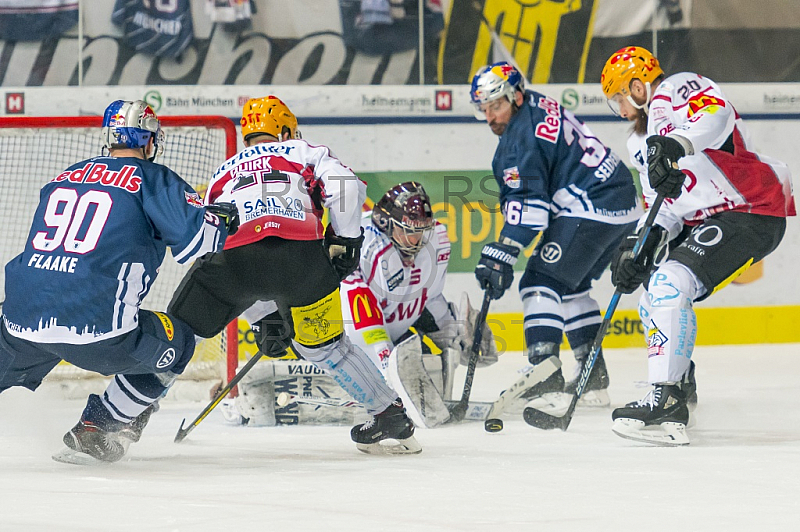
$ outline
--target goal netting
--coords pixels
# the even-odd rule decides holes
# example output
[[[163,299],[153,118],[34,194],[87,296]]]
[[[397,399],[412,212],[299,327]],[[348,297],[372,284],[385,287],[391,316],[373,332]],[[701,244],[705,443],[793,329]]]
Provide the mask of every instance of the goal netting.
[[[0,117],[0,229],[0,302],[4,300],[5,273],[3,266],[23,250],[34,212],[38,203],[40,188],[70,165],[100,154],[102,145],[101,134],[101,117],[25,117],[16,118]],[[165,152],[155,161],[169,167],[189,183],[202,195],[212,174],[222,162],[236,153],[236,129],[228,118],[215,116],[159,117],[166,135]],[[200,343],[181,381],[205,381],[226,380],[238,363],[238,332],[236,323],[232,323],[220,336]],[[143,303],[142,308],[161,311],[165,309],[181,279],[191,265],[178,265],[168,252],[157,279]],[[58,381],[69,395],[69,388],[89,379],[97,380],[98,376],[62,362],[47,379]]]

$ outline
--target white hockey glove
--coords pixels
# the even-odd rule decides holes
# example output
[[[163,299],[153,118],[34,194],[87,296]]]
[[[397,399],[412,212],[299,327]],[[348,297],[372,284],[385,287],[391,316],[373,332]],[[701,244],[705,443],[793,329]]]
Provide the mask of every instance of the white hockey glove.
[[[467,294],[463,292],[460,306],[457,310],[451,302],[449,305],[453,319],[439,324],[440,330],[426,334],[443,351],[448,348],[454,349],[460,353],[460,360],[462,365],[467,365],[469,360],[471,350],[475,324],[479,312],[471,307]],[[491,329],[484,322],[483,334],[481,344],[481,355],[478,360],[478,367],[485,367],[498,362],[498,354]]]

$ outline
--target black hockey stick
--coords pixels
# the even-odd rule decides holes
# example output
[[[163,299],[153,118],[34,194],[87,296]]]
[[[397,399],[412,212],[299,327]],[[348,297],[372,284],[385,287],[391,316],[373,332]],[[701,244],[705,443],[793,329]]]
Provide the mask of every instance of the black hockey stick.
[[[183,420],[174,440],[175,443],[179,443],[184,440],[189,433],[207,416],[253,367],[260,359],[264,354],[259,350],[248,362],[241,370],[239,370],[226,386],[219,391],[214,398],[185,430],[184,425],[186,419]]]
[[[473,334],[473,342],[467,369],[464,387],[460,401],[450,408],[450,419],[445,423],[458,422],[463,420],[469,406],[469,399],[479,356],[481,343],[483,334],[482,330],[486,320],[491,299],[488,291],[485,291],[482,306],[475,323],[475,328]]]
[[[531,407],[525,407],[523,417],[528,424],[544,430],[560,429],[566,431],[571,422],[577,403],[581,396],[590,376],[612,318],[622,294],[619,290],[615,290],[605,314],[603,321],[594,341],[590,353],[585,362],[577,384],[575,393],[565,414],[561,416],[555,416]],[[655,200],[648,214],[641,233],[638,238],[632,251],[634,260],[638,259],[639,253],[651,230],[656,216],[664,200],[663,195],[658,195]]]

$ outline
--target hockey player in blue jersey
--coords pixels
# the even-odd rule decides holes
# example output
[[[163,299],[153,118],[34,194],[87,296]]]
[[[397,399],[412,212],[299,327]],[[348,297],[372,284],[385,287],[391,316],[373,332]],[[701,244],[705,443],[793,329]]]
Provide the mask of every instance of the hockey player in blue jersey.
[[[513,282],[513,268],[521,251],[537,239],[539,245],[527,263],[519,285],[523,305],[525,342],[530,363],[535,365],[554,355],[558,356],[564,332],[577,361],[576,373],[566,385],[560,369],[545,381],[525,393],[526,398],[557,399],[552,393],[574,393],[581,367],[588,354],[601,322],[599,306],[589,293],[592,285],[609,264],[619,241],[628,234],[641,213],[632,176],[619,157],[599,141],[588,127],[551,97],[524,88],[524,80],[519,71],[509,63],[501,62],[480,69],[473,78],[470,95],[478,117],[486,119],[493,132],[500,137],[492,165],[494,175],[500,189],[499,198],[505,220],[499,241],[485,245],[475,272],[480,285],[495,299],[500,298]],[[608,375],[602,353],[598,357],[582,398],[584,404],[608,406]]]
[[[196,339],[188,325],[168,314],[138,308],[155,280],[168,245],[178,263],[186,263],[205,254],[221,250],[228,234],[234,233],[239,223],[234,206],[222,205],[203,207],[197,193],[172,170],[151,161],[164,150],[164,136],[155,113],[144,101],[116,101],[107,106],[102,122],[104,146],[110,153],[76,163],[54,177],[42,189],[24,251],[6,265],[3,322],[0,326],[0,391],[19,385],[34,391],[61,359],[87,370],[115,376],[102,396],[91,394],[79,422],[63,438],[69,449],[53,458],[72,461],[89,456],[109,463],[121,459],[130,443],[137,441],[156,404],[192,357]]]

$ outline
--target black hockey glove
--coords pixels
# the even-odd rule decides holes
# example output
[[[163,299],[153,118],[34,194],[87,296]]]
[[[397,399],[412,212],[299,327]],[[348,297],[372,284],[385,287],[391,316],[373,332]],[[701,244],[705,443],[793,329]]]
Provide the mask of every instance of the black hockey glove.
[[[488,291],[490,299],[499,299],[512,284],[514,275],[513,267],[517,260],[520,251],[518,247],[497,242],[484,245],[481,253],[481,257],[475,271],[475,275],[482,289]]]
[[[280,358],[286,355],[287,351],[292,335],[287,323],[283,319],[277,311],[268,315],[255,324],[251,324],[251,328],[254,334],[255,343],[263,355],[269,358]]]
[[[643,283],[648,280],[655,261],[655,257],[666,231],[661,227],[654,224],[635,261],[633,257],[633,251],[640,232],[632,234],[623,239],[611,263],[612,283],[622,294],[631,294]]]
[[[663,136],[652,136],[647,138],[647,152],[648,176],[650,185],[657,193],[669,198],[676,198],[680,196],[686,175],[678,167],[677,161],[686,154],[682,145],[674,139]]]
[[[206,211],[214,214],[221,219],[227,230],[228,235],[231,236],[237,232],[239,227],[239,218],[238,209],[235,204],[227,202],[220,202],[206,206]]]
[[[353,238],[341,237],[335,234],[330,224],[325,230],[324,241],[324,246],[337,273],[342,281],[344,279],[358,267],[360,256],[360,250],[364,239],[362,227],[360,236]]]

